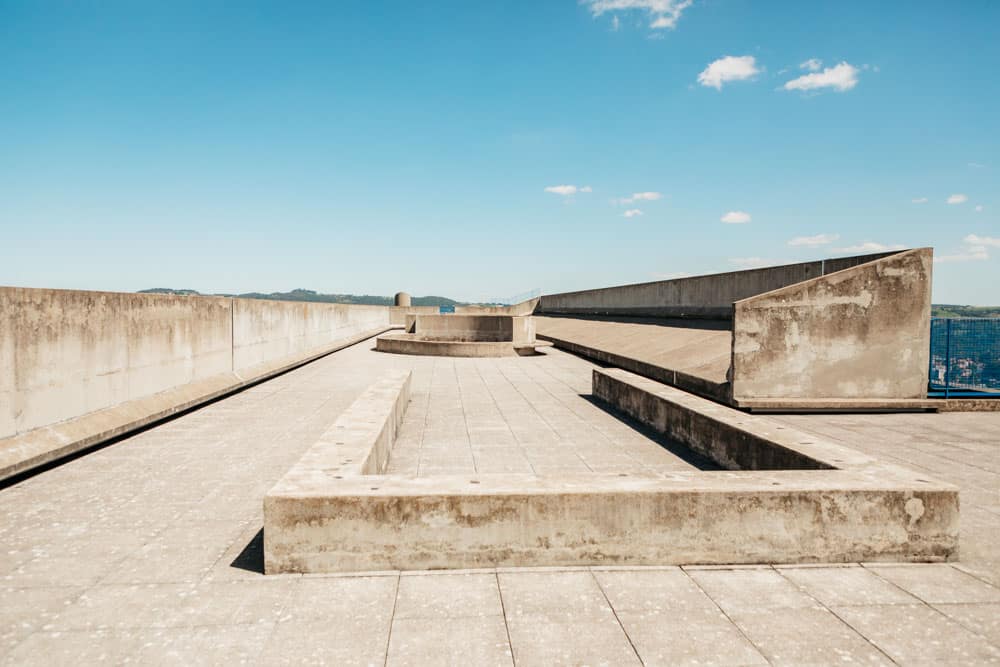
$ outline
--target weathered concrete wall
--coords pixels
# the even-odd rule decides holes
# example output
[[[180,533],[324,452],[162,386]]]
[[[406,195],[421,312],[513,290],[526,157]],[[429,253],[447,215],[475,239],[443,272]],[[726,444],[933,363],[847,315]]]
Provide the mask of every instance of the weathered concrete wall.
[[[507,306],[456,306],[455,310],[456,314],[513,315],[519,316],[530,315],[534,312],[539,302],[539,298],[534,298],[529,300]]]
[[[390,312],[391,324],[394,326],[404,326],[406,321],[407,315],[426,314],[439,314],[440,310],[438,306],[394,306],[389,308]]]
[[[233,341],[233,368],[236,372],[278,359],[315,350],[335,341],[356,335],[361,332],[387,328],[389,324],[387,307],[356,305],[274,301],[244,299],[236,299],[232,301]]]
[[[878,398],[901,399],[926,397],[928,376],[929,330],[932,266],[932,249],[922,248],[896,254],[862,265],[736,302],[734,306],[732,389],[733,400],[761,398]]]
[[[232,321],[230,299],[19,288],[4,288],[0,290],[0,338],[4,346],[3,371],[0,375],[0,391],[6,398],[0,424],[0,439],[231,370]]]
[[[780,266],[580,291],[541,296],[537,310],[539,314],[621,315],[659,317],[679,317],[703,319],[731,319],[733,302],[886,256],[891,252],[853,257],[832,259]]]
[[[300,364],[318,355],[390,329],[388,307],[280,302],[204,297],[17,288],[0,288],[0,479],[92,445]]]

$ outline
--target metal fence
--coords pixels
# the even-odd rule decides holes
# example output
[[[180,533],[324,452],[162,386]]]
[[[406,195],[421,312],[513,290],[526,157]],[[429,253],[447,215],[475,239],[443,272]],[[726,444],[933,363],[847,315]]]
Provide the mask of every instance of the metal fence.
[[[931,318],[931,341],[929,377],[930,381],[929,396],[995,396],[1000,399],[1000,318]]]

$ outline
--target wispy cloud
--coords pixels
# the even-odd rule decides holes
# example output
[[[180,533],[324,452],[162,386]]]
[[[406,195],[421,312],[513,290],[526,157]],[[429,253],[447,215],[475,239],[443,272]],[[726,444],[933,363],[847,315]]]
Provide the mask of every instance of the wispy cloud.
[[[757,75],[760,71],[753,56],[726,56],[711,63],[698,75],[698,81],[702,86],[713,87],[720,91],[724,83],[749,79]]]
[[[964,243],[974,246],[987,246],[1000,248],[1000,238],[978,236],[974,234],[970,234],[963,238]]]
[[[984,169],[988,166],[985,164],[974,162],[969,162],[968,165],[970,168],[979,169]]]
[[[910,201],[915,204],[924,204],[928,202],[928,198],[926,197],[922,197],[918,198],[915,198]]]
[[[786,90],[800,90],[807,91],[828,88],[840,92],[845,92],[855,87],[858,81],[858,69],[846,62],[842,62],[835,66],[824,69],[820,72],[814,72],[799,77],[785,83],[783,87]]]
[[[623,212],[623,217],[630,218],[644,215],[643,211],[639,209],[630,209]]]
[[[730,258],[729,262],[734,265],[743,268],[757,268],[781,264],[782,262],[777,260],[767,259],[759,257],[743,257],[741,258]]]
[[[743,224],[751,222],[752,219],[749,213],[742,211],[729,211],[720,218],[721,222],[729,224]]]
[[[692,4],[693,0],[581,0],[581,4],[587,5],[594,17],[600,16],[608,12],[631,11],[645,11],[650,19],[649,27],[653,29],[674,29],[682,14]]]
[[[984,207],[981,205],[977,205],[974,210],[976,211],[974,212],[982,212]]]
[[[554,186],[549,186],[544,188],[544,191],[550,193],[562,196],[571,196],[580,193],[588,193],[592,192],[592,188],[589,186],[585,186],[579,187],[575,185],[556,185]]]
[[[838,234],[820,234],[812,236],[806,236],[796,237],[786,242],[790,246],[798,246],[815,247],[832,243],[840,238]]]
[[[954,205],[962,204],[968,201],[968,197],[964,194],[959,193],[957,194],[953,194],[948,197],[946,201],[947,204]]]
[[[811,72],[816,72],[820,70],[822,66],[822,60],[814,58],[811,58],[799,64],[800,69],[807,70]]]
[[[850,253],[854,254],[867,253],[873,253],[905,249],[906,246],[899,244],[890,244],[888,245],[869,241],[865,241],[860,244],[834,249],[834,252],[841,253]]]
[[[659,200],[664,196],[659,192],[650,191],[648,192],[637,192],[628,197],[625,197],[614,200],[614,203],[624,205],[633,203],[637,201],[654,201]]]

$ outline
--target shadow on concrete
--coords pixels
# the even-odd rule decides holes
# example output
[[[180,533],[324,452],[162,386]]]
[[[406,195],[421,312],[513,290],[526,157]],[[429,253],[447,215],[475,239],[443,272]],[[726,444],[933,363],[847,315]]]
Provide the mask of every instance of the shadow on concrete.
[[[729,320],[688,318],[650,317],[619,315],[597,315],[542,313],[535,316],[547,318],[556,319],[588,320],[651,325],[673,328],[721,331],[731,331],[733,323]]]
[[[715,471],[726,470],[714,461],[692,450],[687,446],[675,440],[669,438],[626,415],[611,408],[605,403],[591,394],[580,394],[581,397],[668,451],[675,456],[698,470],[707,471]]]
[[[231,567],[264,575],[263,529],[262,527],[248,543],[244,548],[230,564]]]

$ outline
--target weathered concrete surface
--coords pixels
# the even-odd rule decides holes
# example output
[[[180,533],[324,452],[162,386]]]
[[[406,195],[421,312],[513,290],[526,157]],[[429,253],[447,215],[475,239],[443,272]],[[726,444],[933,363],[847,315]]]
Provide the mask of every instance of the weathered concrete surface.
[[[553,342],[557,347],[605,364],[616,366],[718,401],[728,401],[729,391],[726,375],[731,363],[732,335],[726,324],[709,321],[655,320],[638,318],[602,319],[598,318],[535,316],[538,338]]]
[[[535,354],[537,346],[546,346],[550,343],[538,343],[535,338],[535,325],[532,316],[445,314],[426,315],[406,314],[404,333],[382,336],[377,340],[376,349],[383,352],[403,354],[437,356],[478,357],[529,356]]]
[[[402,292],[397,292],[394,297],[394,306],[399,307],[411,307],[411,297],[408,293]]]
[[[921,399],[926,397],[928,377],[932,250],[927,248],[892,254],[879,260],[743,300],[735,302],[731,389],[734,400],[762,398],[866,398]]]
[[[439,340],[418,335],[402,333],[403,334],[388,334],[377,337],[376,349],[381,352],[415,355],[457,357],[495,357],[530,356],[535,353],[535,348],[551,345],[549,343],[537,341],[530,343],[515,343],[508,341],[499,342],[493,341],[467,341]]]
[[[514,474],[411,478],[376,474],[354,475],[337,462],[362,460],[363,453],[341,454],[329,443],[318,444],[265,498],[265,535],[269,536],[268,571],[309,573],[391,569],[449,569],[477,567],[624,564],[636,565],[866,561],[939,561],[956,557],[958,538],[958,492],[953,486],[917,476],[837,445],[619,370],[594,370],[594,395],[738,473],[704,472],[639,475],[551,474],[546,476]],[[372,431],[392,414],[392,401],[386,397],[374,400],[366,395],[337,421],[340,429],[357,421],[354,411],[364,409]]]
[[[288,523],[288,517],[280,515],[280,498],[301,487],[303,481],[319,475],[336,480],[365,476],[379,475],[385,471],[400,426],[410,399],[411,371],[388,373],[362,394],[264,497],[264,551],[265,571],[269,574],[306,571],[315,551],[325,551],[325,544],[315,542],[315,530],[307,528],[305,537],[288,528],[301,526]]]
[[[0,479],[17,474],[279,373],[390,328],[387,308],[330,304],[311,304],[205,297],[13,288],[0,288],[0,465]]]
[[[983,664],[1000,659],[1000,491],[1000,415],[993,413],[822,415],[773,416],[773,420],[962,486],[961,561],[941,564],[813,565],[803,567],[490,569],[473,572],[396,571],[326,576],[262,575],[260,565],[261,498],[376,378],[391,369],[413,370],[413,395],[393,457],[408,451],[414,464],[402,469],[435,475],[449,459],[474,471],[501,471],[505,461],[541,471],[551,460],[566,470],[587,463],[596,470],[629,472],[662,465],[671,454],[587,400],[594,365],[557,349],[534,359],[450,359],[377,354],[358,344],[0,491],[0,665],[41,665],[115,662],[172,664],[225,663],[429,664],[438,661],[496,664],[515,655],[519,664],[800,664],[879,663]]]
[[[780,266],[580,291],[541,296],[535,314],[570,314],[709,319],[732,319],[732,304],[736,301],[767,292],[880,258],[893,253],[876,254],[823,260]]]

